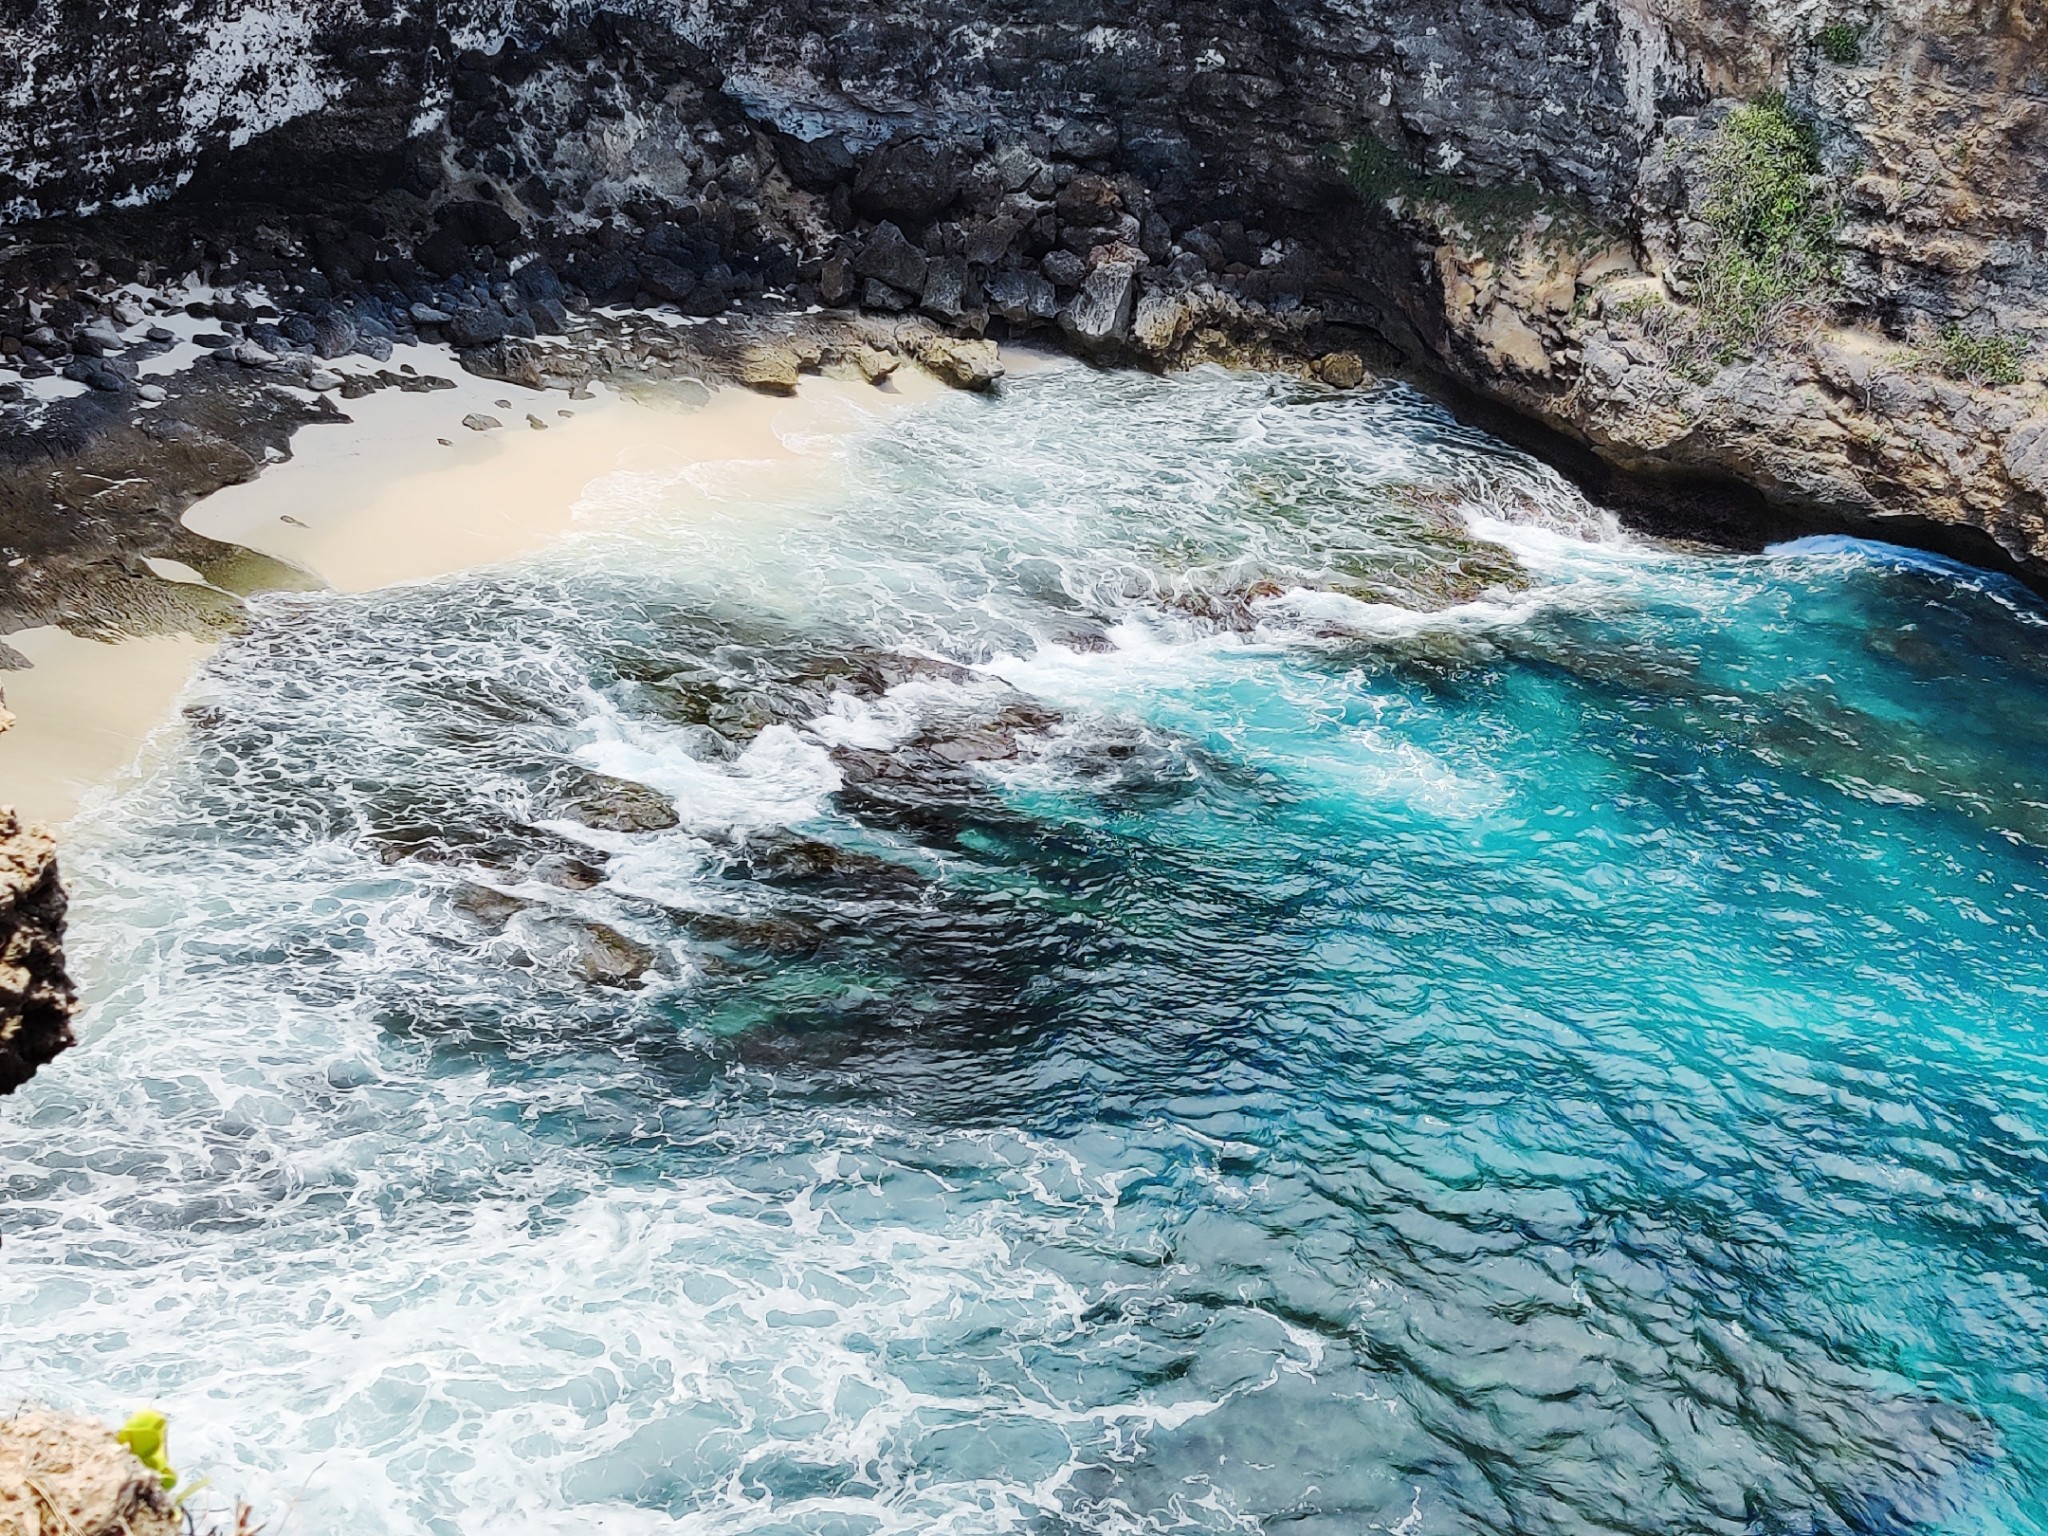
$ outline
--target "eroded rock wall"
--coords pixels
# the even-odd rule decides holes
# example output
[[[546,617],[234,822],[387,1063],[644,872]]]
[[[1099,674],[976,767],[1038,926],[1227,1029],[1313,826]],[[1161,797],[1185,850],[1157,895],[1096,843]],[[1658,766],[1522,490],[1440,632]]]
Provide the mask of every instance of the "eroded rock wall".
[[[1271,328],[1405,357],[1585,450],[1618,495],[1646,503],[1724,487],[1732,504],[1825,521],[1947,527],[2048,576],[2041,348],[2048,335],[2048,39],[2041,0],[1585,0],[1134,0],[1084,7],[1057,0],[817,0],[199,0],[176,11],[73,0],[16,12],[0,109],[0,188],[18,216],[184,196],[188,211],[262,187],[311,207],[251,261],[214,240],[201,263],[300,293],[310,308],[375,294],[364,330],[405,338],[415,312],[493,306],[530,247],[547,253],[563,283],[524,304],[657,301],[708,312],[762,290],[886,310],[915,308],[964,330],[1054,328],[1078,345],[1155,360]],[[1780,90],[1816,134],[1843,255],[1836,291],[1765,340],[1706,360],[1671,343],[1694,296],[1703,217],[1700,156],[1733,107]],[[1948,332],[1993,339],[2019,361],[2013,378],[1952,377],[1934,342]],[[119,371],[78,361],[61,335],[43,361],[118,393]],[[360,219],[338,205],[345,183],[360,201],[402,191]]]
[[[44,830],[22,823],[11,810],[0,808],[0,1093],[12,1092],[73,1042],[70,1023],[77,1008],[77,996],[65,968],[63,946],[66,900],[58,875],[54,842]]]

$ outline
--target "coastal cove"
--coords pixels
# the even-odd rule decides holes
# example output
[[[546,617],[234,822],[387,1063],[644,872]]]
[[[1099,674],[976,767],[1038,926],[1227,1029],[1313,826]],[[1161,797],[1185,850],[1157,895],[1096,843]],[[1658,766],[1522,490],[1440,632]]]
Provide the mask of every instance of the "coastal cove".
[[[2048,1531],[2048,1412],[2041,1395],[2048,885],[2048,607],[2002,576],[1841,537],[1739,555],[1633,536],[1559,477],[1394,383],[1352,387],[1210,367],[1165,376],[1016,357],[995,392],[806,377],[793,395],[524,396],[504,432],[461,432],[469,395],[373,395],[356,425],[301,428],[290,461],[192,507],[186,526],[302,566],[321,579],[249,597],[239,631],[162,664],[178,719],[70,825],[64,849],[83,1040],[0,1113],[10,1212],[0,1282],[0,1388],[81,1412],[161,1405],[185,1465],[306,1530],[838,1532]]]

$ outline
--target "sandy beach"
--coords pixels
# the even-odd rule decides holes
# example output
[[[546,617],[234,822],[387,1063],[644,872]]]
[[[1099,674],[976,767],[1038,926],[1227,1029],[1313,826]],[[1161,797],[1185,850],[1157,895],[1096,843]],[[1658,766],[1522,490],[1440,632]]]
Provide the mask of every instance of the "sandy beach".
[[[582,400],[460,374],[443,352],[402,347],[389,364],[456,379],[456,388],[420,393],[387,390],[344,404],[349,423],[306,427],[293,441],[293,457],[195,504],[183,518],[192,531],[281,558],[335,590],[357,592],[502,562],[544,547],[597,514],[586,492],[613,472],[735,461],[825,467],[814,447],[818,426],[858,412],[899,409],[944,392],[944,385],[911,366],[879,388],[857,378],[806,377],[794,397],[684,384],[616,391],[601,386]],[[15,725],[0,738],[0,801],[49,826],[63,826],[145,759],[153,736],[173,724],[178,697],[216,642],[189,636],[155,636],[106,644],[47,626],[5,637],[33,666],[0,675]],[[461,424],[472,413],[495,417],[503,427],[479,433]],[[190,579],[197,573],[159,569],[163,579]]]

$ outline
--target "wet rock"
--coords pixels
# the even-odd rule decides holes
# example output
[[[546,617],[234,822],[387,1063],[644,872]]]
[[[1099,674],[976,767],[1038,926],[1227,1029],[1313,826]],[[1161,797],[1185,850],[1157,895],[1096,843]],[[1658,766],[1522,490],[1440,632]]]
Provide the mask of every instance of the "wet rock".
[[[536,906],[532,900],[474,882],[463,882],[455,890],[450,899],[455,910],[492,932],[500,932],[511,918]]]
[[[919,361],[951,386],[964,390],[985,391],[994,387],[1005,371],[996,345],[991,341],[936,337],[925,341],[918,351]]]
[[[630,780],[581,769],[569,773],[557,799],[559,813],[593,829],[632,833],[665,830],[680,824],[674,803],[658,789]]]
[[[1323,382],[1339,389],[1357,388],[1366,379],[1366,370],[1362,359],[1354,352],[1334,352],[1323,355],[1315,362],[1313,372]]]
[[[650,947],[601,922],[578,919],[559,919],[551,926],[568,940],[567,966],[571,972],[591,984],[616,988],[630,985],[654,967],[657,953]]]

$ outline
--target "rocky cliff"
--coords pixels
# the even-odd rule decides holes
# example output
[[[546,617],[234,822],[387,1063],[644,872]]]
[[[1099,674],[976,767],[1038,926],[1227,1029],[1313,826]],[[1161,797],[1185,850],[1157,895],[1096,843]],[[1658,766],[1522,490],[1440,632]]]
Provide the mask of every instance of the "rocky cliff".
[[[0,189],[17,237],[0,259],[0,350],[27,380],[61,373],[123,404],[152,345],[116,290],[138,278],[262,286],[219,307],[221,361],[308,378],[312,362],[419,337],[450,341],[477,371],[538,376],[526,345],[590,302],[668,304],[709,314],[758,294],[926,317],[962,332],[1045,330],[1103,356],[1166,363],[1202,353],[1344,355],[1418,371],[1514,427],[1619,503],[1742,540],[1804,526],[1869,527],[2048,576],[2048,411],[2040,376],[2048,303],[2048,18],[2038,0],[1715,0],[1122,0],[1087,8],[1052,0],[692,0],[197,0],[178,9],[11,0],[0,106]]]
[[[43,830],[22,824],[11,811],[0,807],[0,1093],[10,1093],[73,1042],[71,1024],[78,1000],[64,966],[63,945],[66,899],[59,881],[53,841]]]

